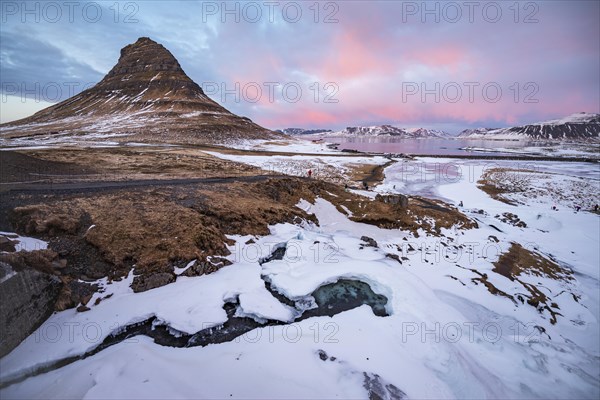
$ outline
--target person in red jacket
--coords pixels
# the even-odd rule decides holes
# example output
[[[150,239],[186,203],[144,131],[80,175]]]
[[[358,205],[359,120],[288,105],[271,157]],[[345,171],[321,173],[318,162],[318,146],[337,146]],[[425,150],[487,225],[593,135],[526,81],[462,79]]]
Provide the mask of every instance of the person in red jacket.
[[[308,171],[308,176],[310,179],[312,175],[312,171],[310,168]]]

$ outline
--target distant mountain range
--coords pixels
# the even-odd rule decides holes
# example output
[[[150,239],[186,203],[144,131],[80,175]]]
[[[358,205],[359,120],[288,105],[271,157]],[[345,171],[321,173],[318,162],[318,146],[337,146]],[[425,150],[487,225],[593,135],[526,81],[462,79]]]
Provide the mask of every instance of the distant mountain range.
[[[424,128],[402,128],[390,125],[364,126],[348,127],[342,130],[334,132],[326,129],[318,129],[308,130],[300,128],[290,128],[278,131],[287,135],[312,135],[320,137],[387,137],[410,138],[450,138],[504,140],[541,140],[564,141],[593,141],[600,140],[600,114],[581,112],[560,119],[534,123],[521,126],[502,128],[484,128],[464,129],[458,136],[452,135],[444,131]]]
[[[288,128],[284,129],[275,131],[278,132],[288,135],[292,136],[299,135],[322,134],[332,133],[332,130],[326,129],[313,129],[293,128]]]
[[[596,140],[600,139],[600,114],[594,113],[577,113],[561,119],[535,123],[526,125],[506,128],[485,128],[467,129],[461,132],[457,137],[461,138],[508,140],[572,140],[576,141],[587,140]]]
[[[364,127],[360,126],[352,127],[348,127],[343,130],[335,132],[326,129],[306,130],[299,128],[290,128],[279,131],[288,135],[304,135],[309,134],[317,136],[338,137],[373,137],[378,136],[389,137],[414,138],[446,138],[451,136],[447,133],[442,131],[422,128],[413,128],[409,129],[396,127],[389,125],[379,125]]]

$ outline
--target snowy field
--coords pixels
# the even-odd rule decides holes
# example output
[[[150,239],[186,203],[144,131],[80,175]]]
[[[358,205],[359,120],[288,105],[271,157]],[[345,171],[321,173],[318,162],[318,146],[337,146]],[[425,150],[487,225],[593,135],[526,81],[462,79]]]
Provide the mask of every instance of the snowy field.
[[[227,143],[227,146],[233,148],[243,150],[250,150],[270,152],[284,152],[310,154],[340,154],[339,150],[329,148],[327,143],[320,141],[315,142],[292,137],[288,138],[275,140],[237,140],[233,142]]]
[[[565,144],[542,146],[535,147],[533,146],[527,146],[519,148],[489,147],[475,147],[471,146],[461,148],[461,150],[472,152],[495,153],[503,153],[519,155],[524,155],[550,157],[581,158],[600,159],[600,152],[597,144],[590,144],[566,143]]]
[[[322,198],[312,204],[302,200],[297,206],[318,217],[319,225],[274,225],[266,237],[232,237],[236,243],[230,247],[233,264],[207,276],[191,278],[181,276],[172,284],[135,295],[129,287],[134,275],[118,282],[99,281],[104,299],[85,313],[68,310],[54,314],[33,334],[0,361],[0,382],[7,383],[60,360],[90,351],[112,333],[152,316],[175,332],[190,333],[225,322],[224,303],[233,298],[239,299],[238,314],[262,320],[292,321],[297,310],[276,300],[264,286],[265,278],[279,292],[292,299],[304,299],[318,287],[342,278],[362,280],[388,299],[386,317],[376,316],[367,305],[329,317],[315,317],[298,322],[255,329],[232,341],[205,347],[175,348],[158,345],[146,336],[135,336],[90,356],[1,388],[0,398],[366,398],[374,393],[383,398],[597,398],[600,394],[599,292],[600,284],[600,216],[586,211],[576,212],[566,203],[551,211],[549,199],[519,195],[517,206],[495,200],[477,187],[477,182],[491,164],[487,163],[426,158],[408,162],[400,161],[386,169],[386,179],[375,191],[386,193],[424,194],[457,204],[462,200],[464,213],[478,222],[479,229],[446,229],[440,237],[386,229],[353,222]],[[494,262],[511,247],[513,241],[570,271],[566,279],[524,272],[514,281],[494,271]],[[585,180],[590,188],[598,187],[600,172],[595,164],[539,163],[537,171],[542,171],[566,192],[572,180]],[[516,300],[534,288],[544,294],[558,315],[554,324],[550,311]],[[259,264],[259,260],[284,243],[287,247],[285,258]],[[498,217],[506,213],[516,214],[525,227]],[[260,164],[270,160],[235,157],[239,161]],[[533,169],[504,161],[501,166],[525,170]],[[377,247],[366,247],[362,235],[376,240]],[[508,296],[492,294],[485,281]],[[547,186],[548,181],[532,181],[530,185]]]
[[[71,132],[39,134],[33,137],[13,138],[2,137],[2,133],[8,133],[17,128],[7,127],[0,128],[0,151],[17,150],[31,150],[50,149],[58,147],[76,147],[105,148],[125,146],[151,146],[174,147],[174,144],[156,143],[137,143],[126,140],[130,133],[109,133],[110,128],[115,123],[121,124],[127,122],[120,118],[115,118],[104,121],[100,121],[81,134],[73,136]],[[268,152],[282,152],[315,155],[329,155],[342,154],[339,150],[328,147],[328,143],[320,141],[316,142],[289,137],[291,138],[267,140],[245,140],[241,139],[222,143],[224,146],[235,149]],[[141,126],[138,122],[133,122],[132,128],[137,128]],[[42,124],[34,124],[37,126]]]
[[[348,181],[349,177],[352,173],[352,166],[367,165],[382,165],[390,160],[380,156],[341,156],[329,155],[295,155],[291,156],[283,155],[250,155],[224,154],[219,152],[203,151],[206,153],[224,159],[243,163],[258,167],[270,172],[295,176],[307,176],[307,172],[311,169],[313,177],[343,184]]]

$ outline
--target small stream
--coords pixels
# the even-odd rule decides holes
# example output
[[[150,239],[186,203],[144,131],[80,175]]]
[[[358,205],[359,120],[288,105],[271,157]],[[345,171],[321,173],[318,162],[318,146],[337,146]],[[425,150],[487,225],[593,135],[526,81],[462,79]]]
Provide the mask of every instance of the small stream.
[[[386,296],[376,294],[367,283],[358,280],[348,279],[341,279],[333,283],[328,283],[319,287],[308,296],[295,300],[290,299],[273,289],[268,277],[264,276],[265,288],[280,302],[294,308],[298,311],[298,315],[291,323],[274,320],[259,322],[251,318],[236,316],[236,312],[239,306],[238,298],[226,302],[223,306],[228,318],[226,322],[221,325],[201,330],[193,334],[187,334],[176,331],[154,317],[141,322],[127,326],[119,332],[106,337],[102,343],[82,355],[62,359],[10,380],[0,383],[0,389],[31,377],[57,369],[76,361],[92,356],[111,346],[138,335],[145,335],[152,338],[156,344],[177,348],[204,346],[232,341],[238,337],[257,328],[269,326],[286,325],[314,317],[331,316],[365,305],[370,306],[376,316],[384,317],[389,315],[386,310],[388,300]],[[261,264],[284,257],[286,248],[282,246],[277,248],[267,259],[261,260]]]
[[[389,316],[385,307],[388,301],[387,297],[374,293],[370,286],[362,281],[346,279],[341,279],[334,283],[323,285],[316,289],[311,295],[315,300],[317,307],[306,310],[296,321],[303,320],[312,317],[323,316],[327,316],[331,317],[342,312],[350,310],[361,306],[365,304],[370,306],[374,314],[381,317]]]

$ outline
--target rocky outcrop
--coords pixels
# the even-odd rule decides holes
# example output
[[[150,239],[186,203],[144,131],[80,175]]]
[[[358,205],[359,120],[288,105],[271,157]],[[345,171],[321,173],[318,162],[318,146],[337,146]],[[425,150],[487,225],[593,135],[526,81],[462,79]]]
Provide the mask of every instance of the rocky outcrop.
[[[378,194],[376,197],[376,201],[379,201],[387,204],[396,205],[400,207],[401,208],[408,208],[408,197],[404,195],[401,194],[385,195]]]
[[[171,273],[164,272],[161,272],[148,275],[140,275],[135,277],[131,285],[132,290],[135,292],[141,292],[145,291],[166,285],[175,281],[175,276]]]
[[[52,313],[62,285],[58,277],[40,272],[29,268],[16,272],[6,263],[0,262],[0,357],[7,354],[43,323],[46,318]]]
[[[204,275],[209,274],[215,272],[221,268],[228,265],[233,264],[228,260],[224,258],[216,257],[210,261],[198,261],[184,271],[180,276],[192,277]]]
[[[0,235],[0,251],[7,252],[14,252],[16,248],[16,242],[3,235]]]
[[[366,236],[362,236],[361,239],[362,242],[366,243],[365,247],[371,247],[378,248],[378,243],[372,238]]]

